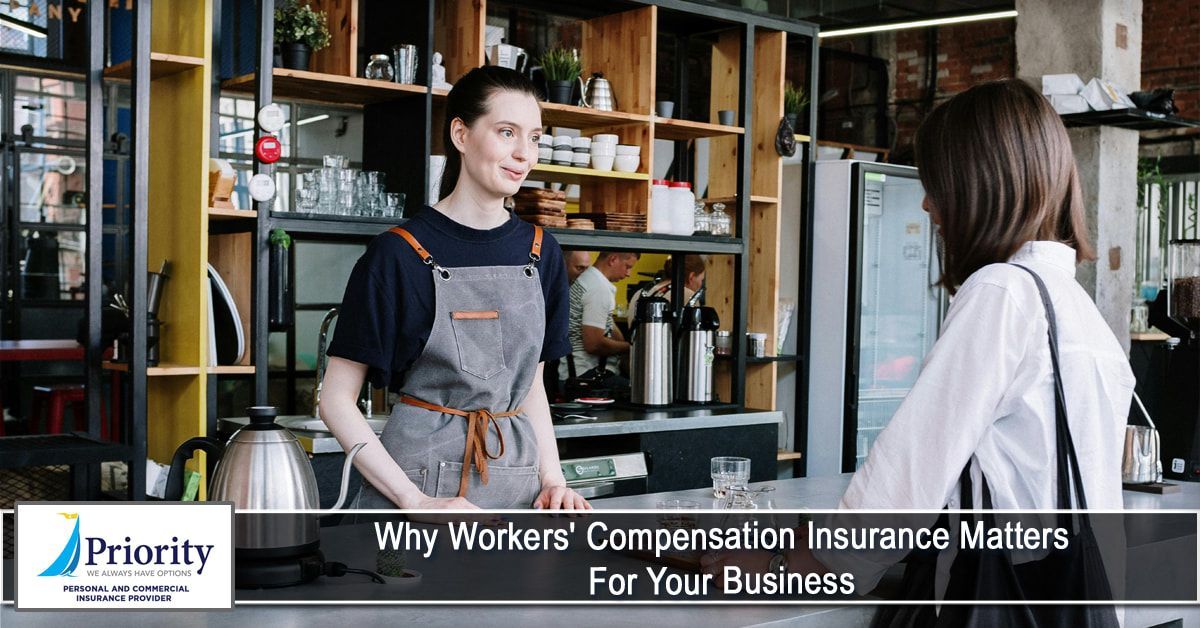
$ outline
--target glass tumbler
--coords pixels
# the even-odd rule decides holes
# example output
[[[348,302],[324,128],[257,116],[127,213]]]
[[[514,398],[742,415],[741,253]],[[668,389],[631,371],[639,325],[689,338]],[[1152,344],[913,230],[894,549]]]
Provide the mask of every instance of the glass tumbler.
[[[713,485],[714,498],[724,499],[730,487],[736,485],[745,485],[749,483],[750,473],[750,459],[742,457],[723,457],[713,457],[710,462],[710,468]]]

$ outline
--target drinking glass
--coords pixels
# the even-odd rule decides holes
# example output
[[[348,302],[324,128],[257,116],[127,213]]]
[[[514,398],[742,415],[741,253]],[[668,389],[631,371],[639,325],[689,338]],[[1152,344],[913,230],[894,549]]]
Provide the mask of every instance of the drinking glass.
[[[338,190],[338,173],[341,169],[334,167],[323,167],[318,172],[318,186],[317,213],[328,214],[336,213]]]
[[[698,517],[696,511],[700,510],[700,503],[695,501],[675,499],[656,502],[656,510],[665,511],[658,514],[657,521],[660,526],[670,529],[693,529],[697,527]]]
[[[747,485],[750,477],[750,459],[742,457],[713,457],[710,462],[710,467],[713,484],[714,497],[720,499],[725,498],[730,487],[734,485]]]
[[[341,155],[323,155],[323,165],[328,168],[343,169],[348,166],[348,157]]]
[[[405,195],[402,193],[388,192],[383,194],[384,202],[384,211],[383,215],[386,217],[403,218]]]
[[[340,215],[351,215],[354,213],[356,201],[356,190],[357,172],[355,169],[342,169],[337,171],[337,204],[336,213]]]

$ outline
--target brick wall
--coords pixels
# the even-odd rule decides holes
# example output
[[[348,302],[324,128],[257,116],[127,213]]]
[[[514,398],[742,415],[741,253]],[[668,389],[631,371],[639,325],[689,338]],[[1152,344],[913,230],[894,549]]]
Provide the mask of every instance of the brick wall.
[[[977,83],[1015,76],[1015,20],[997,20],[927,29],[913,29],[878,36],[873,41],[863,37],[827,42],[830,47],[881,56],[890,63],[891,87],[887,105],[889,121],[892,127],[891,162],[910,163],[913,134],[930,107],[927,91],[927,69],[929,37],[937,36],[936,87],[931,102],[935,105]],[[1142,89],[1174,86],[1176,102],[1183,117],[1200,119],[1200,0],[1143,0],[1142,33]],[[1147,134],[1142,143],[1182,142],[1174,147],[1193,154],[1200,151],[1200,128]]]
[[[1015,74],[1015,23],[1012,19],[963,24],[938,28],[900,31],[895,34],[895,47],[892,97],[889,103],[889,116],[894,123],[893,162],[910,162],[912,139],[917,127],[928,112],[928,57],[930,37],[936,37],[936,81],[932,102],[934,106],[977,83],[1011,77]]]
[[[1142,73],[1142,89],[1165,87],[1175,87],[1175,100],[1181,117],[1200,119],[1200,0],[1143,0]],[[1200,129],[1191,129],[1156,134],[1155,142],[1175,139],[1178,135],[1183,142],[1200,139]],[[1191,149],[1183,151],[1194,154],[1200,148],[1200,140]]]

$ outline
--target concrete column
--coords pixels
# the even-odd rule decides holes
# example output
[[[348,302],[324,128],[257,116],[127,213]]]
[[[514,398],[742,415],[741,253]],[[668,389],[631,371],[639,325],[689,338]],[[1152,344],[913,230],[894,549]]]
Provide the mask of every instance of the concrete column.
[[[1084,193],[1091,239],[1099,260],[1078,267],[1077,278],[1092,295],[1104,317],[1127,352],[1129,348],[1129,323],[1133,292],[1136,227],[1138,132],[1112,127],[1093,127],[1069,130]],[[1075,73],[1085,82],[1094,77],[1104,78],[1122,89],[1134,91],[1140,87],[1142,0],[1015,0],[1018,13],[1016,28],[1017,75],[1039,87],[1042,74]]]

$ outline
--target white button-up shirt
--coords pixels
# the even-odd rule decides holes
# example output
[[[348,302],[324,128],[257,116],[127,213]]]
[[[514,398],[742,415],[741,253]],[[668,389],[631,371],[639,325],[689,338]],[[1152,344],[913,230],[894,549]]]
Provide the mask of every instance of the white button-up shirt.
[[[870,450],[864,465],[855,473],[839,507],[853,509],[935,509],[959,507],[959,475],[968,461],[972,461],[973,506],[981,508],[979,472],[986,476],[995,509],[1047,509],[1056,507],[1056,417],[1047,321],[1037,286],[1028,272],[1007,264],[993,264],[976,271],[964,282],[951,304],[939,337],[925,361],[917,382]],[[1027,242],[1009,261],[1026,266],[1043,277],[1055,309],[1063,384],[1070,427],[1089,509],[1122,509],[1121,463],[1124,431],[1135,381],[1127,357],[1089,295],[1075,280],[1075,250],[1060,242]],[[882,574],[882,568],[858,584],[873,586]]]

